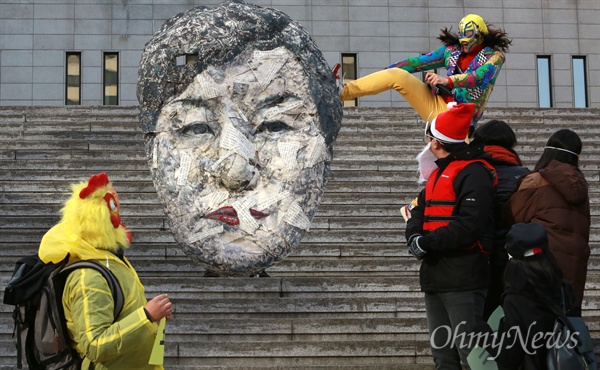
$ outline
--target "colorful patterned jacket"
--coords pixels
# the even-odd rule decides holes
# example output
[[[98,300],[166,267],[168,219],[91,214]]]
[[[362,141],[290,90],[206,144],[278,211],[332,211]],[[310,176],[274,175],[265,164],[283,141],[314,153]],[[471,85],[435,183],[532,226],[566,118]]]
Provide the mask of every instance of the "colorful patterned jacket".
[[[500,50],[490,47],[484,47],[472,61],[466,71],[460,71],[457,62],[461,52],[459,46],[443,46],[429,53],[420,56],[407,58],[391,65],[387,68],[397,67],[411,73],[445,67],[447,71],[447,76],[452,80],[454,87],[452,91],[454,100],[461,103],[476,103],[477,108],[473,116],[472,125],[476,124],[483,114],[485,106],[492,91],[497,77],[505,60],[505,56]]]

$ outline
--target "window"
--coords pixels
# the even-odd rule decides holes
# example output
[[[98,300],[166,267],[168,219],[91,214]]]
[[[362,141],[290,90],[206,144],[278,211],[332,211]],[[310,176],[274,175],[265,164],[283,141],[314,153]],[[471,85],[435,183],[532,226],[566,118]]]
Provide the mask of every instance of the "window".
[[[587,91],[586,70],[586,60],[585,56],[573,56],[572,64],[573,70],[574,103],[574,108],[584,108],[588,107]]]
[[[342,74],[344,77],[344,83],[355,80],[357,77],[357,55],[353,53],[354,54],[342,54]],[[358,99],[351,100],[343,101],[344,107],[352,107],[358,105]]]
[[[66,76],[65,105],[81,105],[81,52],[66,52]]]
[[[553,106],[552,100],[551,87],[550,60],[550,56],[538,56],[537,59],[538,86],[539,103],[539,107],[547,108]]]
[[[119,80],[118,71],[119,64],[118,57],[118,53],[112,52],[105,52],[104,55],[103,80],[103,97],[104,105],[118,105],[118,78]]]

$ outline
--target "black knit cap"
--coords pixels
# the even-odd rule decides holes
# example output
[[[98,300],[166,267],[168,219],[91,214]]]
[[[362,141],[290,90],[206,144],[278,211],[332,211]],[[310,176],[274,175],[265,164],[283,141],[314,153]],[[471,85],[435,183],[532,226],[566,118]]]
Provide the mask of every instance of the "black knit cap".
[[[543,226],[538,223],[533,222],[531,223],[518,223],[513,225],[507,234],[505,248],[510,256],[517,259],[523,259],[543,252],[548,249],[548,239],[547,234]]]

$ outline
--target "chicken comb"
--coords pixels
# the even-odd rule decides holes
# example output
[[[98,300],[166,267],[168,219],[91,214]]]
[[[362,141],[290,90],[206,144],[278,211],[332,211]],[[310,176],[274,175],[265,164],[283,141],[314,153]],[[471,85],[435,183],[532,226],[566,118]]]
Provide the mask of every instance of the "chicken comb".
[[[87,186],[80,191],[79,196],[82,200],[100,188],[107,185],[110,182],[106,173],[99,173],[91,176],[88,182]]]

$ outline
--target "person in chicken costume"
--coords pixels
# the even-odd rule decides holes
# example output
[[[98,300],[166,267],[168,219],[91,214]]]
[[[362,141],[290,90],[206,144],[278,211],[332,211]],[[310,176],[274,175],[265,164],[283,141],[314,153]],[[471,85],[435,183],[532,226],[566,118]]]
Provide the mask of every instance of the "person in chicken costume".
[[[84,360],[82,369],[155,369],[163,369],[162,365],[150,365],[149,361],[158,329],[157,323],[164,317],[170,319],[172,311],[172,304],[166,294],[161,294],[149,301],[145,297],[144,288],[135,270],[124,255],[124,249],[128,248],[132,239],[131,233],[121,222],[119,197],[105,172],[92,176],[86,181],[71,185],[72,195],[64,205],[60,222],[51,228],[43,237],[38,252],[40,259],[46,263],[57,263],[69,256],[69,263],[79,260],[96,260],[108,267],[118,280],[123,291],[124,301],[123,309],[117,318],[113,317],[113,299],[107,281],[97,270],[83,268],[74,270],[67,279],[62,299],[69,334],[75,348]]]

